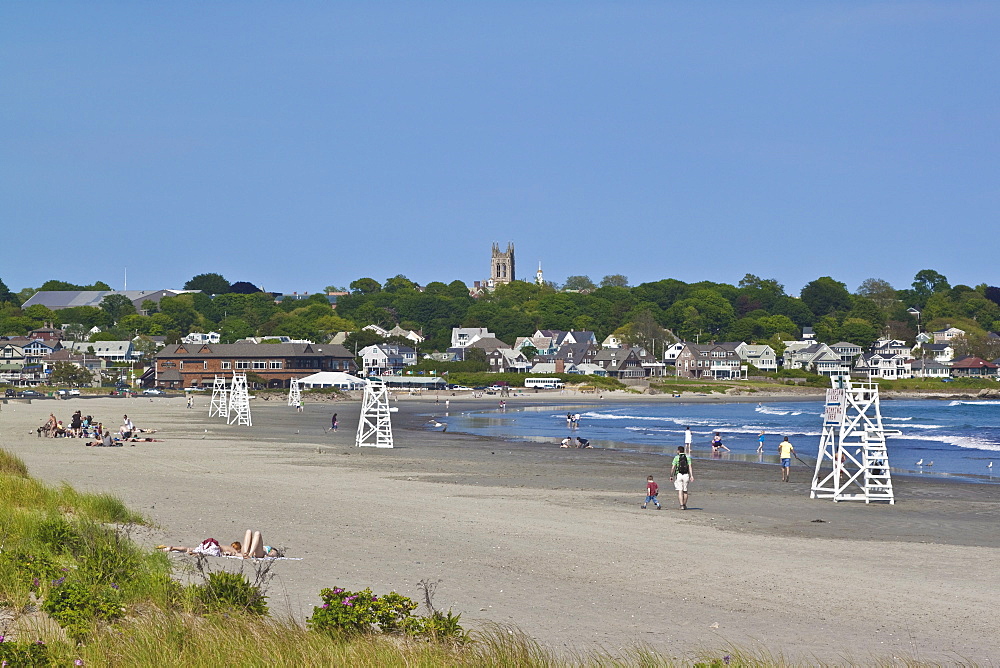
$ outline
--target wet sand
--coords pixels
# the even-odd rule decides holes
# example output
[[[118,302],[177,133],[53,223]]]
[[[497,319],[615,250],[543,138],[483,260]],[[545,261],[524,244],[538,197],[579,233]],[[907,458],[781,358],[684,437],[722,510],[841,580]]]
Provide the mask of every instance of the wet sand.
[[[425,429],[428,416],[443,410],[433,399],[402,396],[394,417],[395,449],[353,448],[359,402],[307,403],[301,415],[281,402],[253,402],[254,428],[231,426],[207,415],[209,396],[199,396],[194,411],[184,408],[184,398],[128,399],[107,398],[11,402],[0,407],[0,445],[24,458],[32,474],[51,483],[66,481],[81,490],[113,492],[158,525],[139,536],[142,541],[192,545],[209,536],[229,543],[250,526],[303,561],[278,561],[270,594],[272,610],[306,618],[323,587],[391,589],[418,599],[418,580],[441,580],[434,603],[461,613],[470,627],[486,621],[513,623],[557,652],[650,645],[669,656],[688,658],[698,648],[761,647],[797,660],[870,663],[873,657],[985,662],[1000,654],[1000,641],[991,611],[1000,583],[999,487],[896,476],[896,506],[809,500],[810,469],[798,464],[785,485],[776,466],[697,459],[689,511],[679,511],[668,478],[669,458],[657,455],[503,442]],[[53,410],[64,422],[77,407],[117,428],[124,413],[166,441],[118,448],[87,448],[77,439],[38,439],[33,431]],[[663,511],[640,510],[647,473],[660,481]],[[540,403],[568,405],[576,398],[530,395],[508,398],[508,412]],[[495,407],[497,400],[454,397],[450,411]],[[339,413],[341,430],[328,432],[331,413]],[[608,396],[603,401],[652,399]]]

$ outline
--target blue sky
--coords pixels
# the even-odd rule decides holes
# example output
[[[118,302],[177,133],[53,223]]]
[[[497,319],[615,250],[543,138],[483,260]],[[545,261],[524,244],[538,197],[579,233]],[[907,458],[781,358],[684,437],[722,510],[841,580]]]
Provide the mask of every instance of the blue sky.
[[[275,291],[312,291],[367,275],[381,281],[400,272],[418,282],[485,279],[491,242],[515,242],[519,277],[530,278],[541,259],[547,278],[560,282],[570,275],[626,274],[632,284],[669,277],[736,283],[747,272],[781,281],[792,295],[817,276],[831,275],[854,289],[869,276],[906,288],[919,269],[935,268],[955,283],[1000,283],[996,274],[1000,97],[1000,3],[958,2],[355,2],[7,2],[0,4],[0,213],[6,239],[0,277],[13,291],[54,278],[82,284],[104,279],[118,288],[126,266],[131,289],[178,287],[195,274],[213,271]]]

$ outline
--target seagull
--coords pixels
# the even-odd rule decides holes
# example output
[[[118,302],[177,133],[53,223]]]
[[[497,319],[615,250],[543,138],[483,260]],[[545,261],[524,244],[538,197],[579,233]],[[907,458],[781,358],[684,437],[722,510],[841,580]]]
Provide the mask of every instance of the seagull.
[[[918,466],[922,466],[924,463],[922,457],[920,460],[916,462],[917,467]]]
[[[933,466],[935,462],[931,461],[927,463],[926,466]]]
[[[992,460],[988,465],[988,469],[992,469],[993,465],[993,464]]]

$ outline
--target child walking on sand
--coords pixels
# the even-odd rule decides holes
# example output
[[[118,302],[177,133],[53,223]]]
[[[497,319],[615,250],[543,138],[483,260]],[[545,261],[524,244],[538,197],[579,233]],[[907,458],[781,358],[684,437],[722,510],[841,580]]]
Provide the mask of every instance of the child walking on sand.
[[[657,499],[658,491],[658,485],[654,480],[652,475],[647,476],[647,495],[645,500],[641,506],[642,509],[646,509],[647,505],[651,500],[658,511],[662,508]]]

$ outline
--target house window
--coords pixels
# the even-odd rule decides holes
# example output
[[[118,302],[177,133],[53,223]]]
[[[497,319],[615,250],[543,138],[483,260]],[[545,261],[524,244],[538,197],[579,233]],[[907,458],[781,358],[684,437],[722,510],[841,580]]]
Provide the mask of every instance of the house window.
[[[245,360],[238,360],[235,367],[237,370],[250,368],[250,362]]]
[[[268,368],[273,369],[279,369],[283,368],[283,362],[281,361],[272,361],[268,363]]]
[[[252,369],[263,369],[267,368],[267,361],[256,360],[252,362]]]
[[[231,362],[229,361],[225,361],[221,362],[221,369],[226,370],[232,369],[231,368]]]

